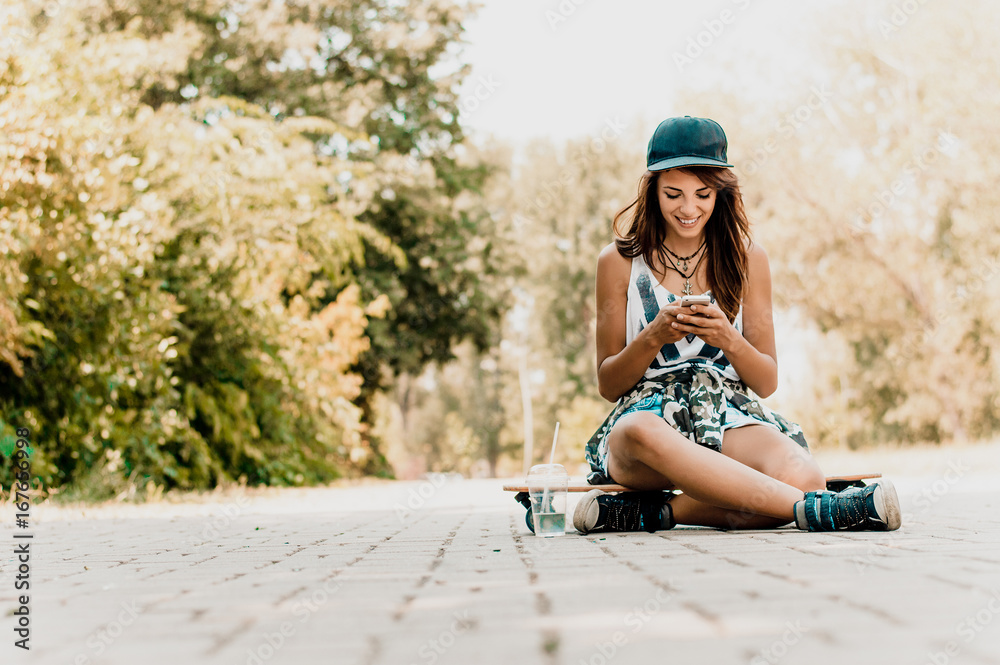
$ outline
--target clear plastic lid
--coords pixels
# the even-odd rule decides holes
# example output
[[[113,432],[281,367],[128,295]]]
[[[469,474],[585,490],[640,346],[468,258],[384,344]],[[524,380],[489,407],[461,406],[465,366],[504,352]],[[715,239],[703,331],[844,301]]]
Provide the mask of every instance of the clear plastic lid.
[[[540,464],[531,467],[527,476],[529,478],[550,477],[555,478],[568,477],[568,474],[564,466],[559,464]]]

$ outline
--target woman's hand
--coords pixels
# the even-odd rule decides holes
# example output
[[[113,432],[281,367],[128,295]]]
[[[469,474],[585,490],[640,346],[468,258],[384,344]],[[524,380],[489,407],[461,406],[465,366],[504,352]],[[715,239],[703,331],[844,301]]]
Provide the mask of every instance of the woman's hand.
[[[676,316],[679,313],[690,308],[682,308],[674,302],[661,308],[650,324],[647,329],[654,335],[656,340],[660,346],[667,344],[673,344],[685,337],[686,333],[675,327],[678,322]]]
[[[674,321],[669,324],[677,333],[676,340],[688,334],[694,334],[704,342],[725,351],[730,348],[733,341],[740,335],[721,309],[714,303],[707,305],[694,305],[687,307],[675,307]]]

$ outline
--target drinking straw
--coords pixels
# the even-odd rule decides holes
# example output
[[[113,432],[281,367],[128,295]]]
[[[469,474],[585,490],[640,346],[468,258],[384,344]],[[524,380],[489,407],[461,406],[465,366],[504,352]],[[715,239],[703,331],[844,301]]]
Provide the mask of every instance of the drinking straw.
[[[553,464],[560,423],[557,421],[554,434],[550,457],[550,465]],[[543,496],[542,507],[544,512],[545,507],[549,505],[549,479],[547,476],[546,478],[543,491]]]
[[[557,421],[554,434],[550,456],[550,464],[554,463],[554,457],[558,435],[560,423]]]

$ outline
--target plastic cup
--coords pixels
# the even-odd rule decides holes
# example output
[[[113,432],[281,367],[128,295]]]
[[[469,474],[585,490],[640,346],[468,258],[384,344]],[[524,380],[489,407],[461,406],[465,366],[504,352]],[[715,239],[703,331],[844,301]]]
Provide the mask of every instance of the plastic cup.
[[[564,467],[558,464],[542,464],[533,466],[529,471],[526,480],[529,492],[534,532],[536,536],[545,537],[561,536],[565,534],[565,522],[567,498],[568,475]]]

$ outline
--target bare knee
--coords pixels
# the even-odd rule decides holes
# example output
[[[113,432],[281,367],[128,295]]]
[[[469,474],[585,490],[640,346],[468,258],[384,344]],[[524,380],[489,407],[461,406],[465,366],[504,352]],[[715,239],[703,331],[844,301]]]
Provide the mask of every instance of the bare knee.
[[[664,462],[664,451],[669,449],[679,441],[683,443],[686,439],[653,413],[639,412],[626,415],[614,425],[609,440],[608,473],[617,482],[636,489],[668,489],[674,486],[669,477],[670,470]]]
[[[650,412],[635,412],[622,417],[614,426],[612,434],[617,440],[618,448],[627,455],[634,458],[642,457],[642,452],[653,447],[660,447],[671,444],[673,438],[671,434],[677,432],[666,424],[662,418]]]
[[[775,478],[804,492],[826,489],[825,475],[810,455],[795,460],[784,468]]]
[[[817,463],[810,453],[788,437],[772,429],[762,426],[749,426],[726,431],[723,445],[723,452],[744,464],[784,483],[806,492],[825,488],[825,478]]]

